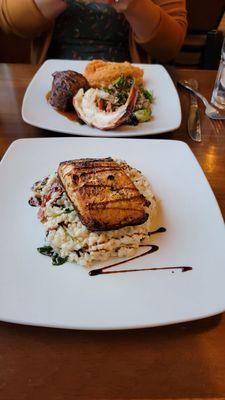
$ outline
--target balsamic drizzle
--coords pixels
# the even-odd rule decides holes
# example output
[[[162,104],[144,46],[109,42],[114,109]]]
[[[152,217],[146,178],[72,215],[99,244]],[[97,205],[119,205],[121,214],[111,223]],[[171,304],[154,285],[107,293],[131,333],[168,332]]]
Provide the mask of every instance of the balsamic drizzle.
[[[150,254],[158,250],[160,248],[156,245],[149,245],[151,248],[145,252],[139,255],[133,257],[127,260],[124,260],[117,263],[112,264],[108,266],[93,270],[88,273],[90,274],[88,275],[93,276],[104,273],[102,271],[110,268],[116,266],[129,262],[140,257],[144,256],[148,254]]]
[[[126,273],[134,272],[151,271],[168,270],[172,270],[180,269],[182,273],[183,272],[186,272],[192,270],[193,268],[189,266],[168,266],[166,267],[158,267],[144,268],[138,269],[120,270],[108,271],[104,271],[104,268],[99,269],[90,271],[89,274],[91,276],[95,276],[101,274],[107,274]]]
[[[193,269],[191,266],[168,266],[160,267],[138,268],[140,269],[119,270],[105,271],[108,269],[131,261],[138,258],[157,251],[160,248],[156,245],[144,245],[144,247],[146,247],[150,246],[149,250],[139,255],[133,257],[127,260],[124,260],[104,267],[92,270],[89,273],[90,276],[95,276],[105,274],[111,274],[126,273],[135,272],[152,271],[167,270],[171,270],[173,274],[175,270],[181,270],[181,272],[185,272],[190,271]],[[156,230],[148,233],[150,237],[153,234],[162,233],[166,231],[166,228],[162,227],[161,227]]]
[[[156,230],[151,232],[149,232],[149,235],[160,233],[166,232],[167,229],[165,227],[161,227]]]

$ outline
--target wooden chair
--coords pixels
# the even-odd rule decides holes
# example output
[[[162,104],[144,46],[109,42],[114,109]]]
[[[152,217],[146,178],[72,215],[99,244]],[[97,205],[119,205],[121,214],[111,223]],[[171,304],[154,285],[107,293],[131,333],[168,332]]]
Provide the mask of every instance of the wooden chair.
[[[30,41],[11,34],[6,34],[0,30],[0,62],[13,63],[29,63],[30,61]]]
[[[225,30],[225,4],[224,0],[187,0],[188,20],[188,30],[185,42],[178,56],[175,61],[175,65],[183,67],[210,69],[217,69],[221,52],[221,47]]]

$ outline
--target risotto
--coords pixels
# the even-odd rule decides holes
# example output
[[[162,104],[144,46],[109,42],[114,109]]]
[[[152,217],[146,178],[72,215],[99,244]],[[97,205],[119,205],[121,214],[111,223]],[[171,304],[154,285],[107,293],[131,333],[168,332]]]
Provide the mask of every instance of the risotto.
[[[38,249],[41,253],[52,257],[53,264],[60,265],[67,261],[77,263],[88,267],[94,265],[98,262],[105,261],[114,257],[131,257],[136,253],[140,246],[149,244],[152,221],[156,213],[156,201],[148,181],[141,172],[122,161],[117,162],[126,166],[125,171],[141,194],[145,197],[149,204],[145,209],[149,216],[147,220],[142,224],[134,226],[127,226],[116,230],[91,232],[82,223],[73,205],[59,181],[56,173],[52,174],[40,181],[35,183],[32,188],[32,196],[29,201],[30,205],[39,207],[38,214],[38,218],[44,227],[45,233],[45,246]]]

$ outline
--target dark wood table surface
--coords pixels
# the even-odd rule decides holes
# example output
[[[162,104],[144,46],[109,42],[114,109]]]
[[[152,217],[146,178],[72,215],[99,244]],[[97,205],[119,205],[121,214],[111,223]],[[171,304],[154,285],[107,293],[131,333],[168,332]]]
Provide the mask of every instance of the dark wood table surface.
[[[65,330],[25,326],[0,322],[0,399],[5,400],[46,400],[99,399],[121,400],[126,399],[225,399],[225,318],[223,314],[202,320],[157,328],[137,330],[100,332]],[[189,145],[203,169],[214,192],[224,216],[225,216],[225,122],[213,122],[206,118],[202,110],[201,116],[202,130],[202,143],[194,143],[187,134],[188,95],[179,89],[182,107],[182,124],[176,131],[155,137],[182,140]],[[51,132],[38,129],[24,123],[21,118],[21,105],[25,90],[35,71],[35,67],[28,65],[12,65],[0,64],[0,158],[4,154],[11,142],[19,138],[44,137],[52,136]],[[194,77],[198,80],[201,92],[210,99],[216,71],[184,70],[177,70],[172,72],[176,79]]]

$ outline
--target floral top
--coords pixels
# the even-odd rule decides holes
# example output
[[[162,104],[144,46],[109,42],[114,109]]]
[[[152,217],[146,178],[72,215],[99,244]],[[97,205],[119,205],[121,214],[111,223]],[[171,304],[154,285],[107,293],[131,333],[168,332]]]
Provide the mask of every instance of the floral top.
[[[117,13],[115,9],[109,5],[101,4],[90,4],[86,5],[73,0],[67,0],[68,7],[64,13],[57,18],[51,46],[48,53],[48,58],[74,59],[81,60],[102,59],[114,61],[130,61],[129,46],[128,42],[129,38],[129,24],[122,13]]]

